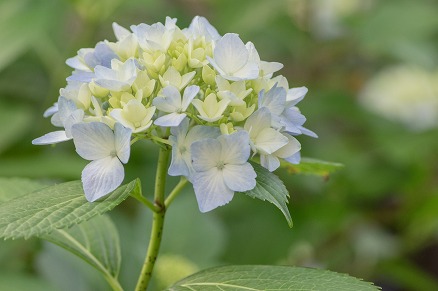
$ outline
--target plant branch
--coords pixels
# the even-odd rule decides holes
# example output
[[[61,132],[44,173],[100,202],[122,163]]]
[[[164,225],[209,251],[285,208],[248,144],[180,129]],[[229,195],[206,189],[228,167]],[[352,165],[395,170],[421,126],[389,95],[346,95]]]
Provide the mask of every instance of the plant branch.
[[[146,290],[149,284],[154,266],[155,262],[157,258],[161,242],[166,209],[164,201],[164,196],[165,184],[167,173],[167,168],[169,159],[170,149],[167,147],[161,147],[159,153],[157,169],[155,182],[154,203],[155,210],[153,214],[153,219],[150,239],[148,248],[144,263],[136,287],[135,291],[142,291]]]
[[[184,177],[182,176],[179,182],[170,193],[166,199],[165,202],[165,204],[166,210],[175,198],[185,186],[187,184],[188,180]]]

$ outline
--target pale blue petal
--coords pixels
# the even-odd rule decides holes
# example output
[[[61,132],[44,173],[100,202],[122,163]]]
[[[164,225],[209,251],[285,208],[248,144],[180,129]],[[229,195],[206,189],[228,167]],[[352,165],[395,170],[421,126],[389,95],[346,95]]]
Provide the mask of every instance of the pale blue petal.
[[[189,176],[190,172],[188,167],[180,152],[178,147],[172,147],[172,158],[171,163],[168,170],[168,174],[171,176]]]
[[[248,161],[250,154],[249,134],[245,131],[238,131],[229,135],[221,135],[218,139],[221,145],[221,150],[220,161],[226,164],[242,164]]]
[[[214,167],[216,167],[217,163],[221,161],[221,154],[222,148],[221,144],[218,140],[209,138],[198,141],[194,142],[191,146],[192,163],[194,170],[198,172],[203,171],[207,171]]]
[[[59,108],[58,107],[58,102],[56,102],[43,113],[43,117],[45,117],[46,118],[51,116],[58,112]]]
[[[293,155],[289,157],[283,159],[289,162],[290,163],[295,164],[299,164],[301,159],[301,155],[300,152],[298,152]]]
[[[288,90],[287,97],[287,103],[289,107],[292,106],[296,105],[298,103],[304,98],[308,91],[308,89],[304,86],[302,87],[291,88]]]
[[[179,109],[181,108],[181,95],[179,91],[175,86],[169,85],[164,88],[162,92],[163,96],[164,97],[159,97],[154,99],[153,101],[153,105],[157,107],[158,110],[168,113],[175,112]]]
[[[95,201],[100,198],[108,194],[116,189],[123,182],[124,176],[124,169],[122,164],[117,157],[108,157],[93,161],[86,166],[82,172],[81,178],[85,194],[86,199],[91,202]]]
[[[38,145],[45,145],[58,143],[66,141],[71,139],[71,136],[70,138],[66,135],[65,131],[55,131],[46,134],[40,137],[33,140],[31,144]]]
[[[260,157],[260,163],[263,167],[267,169],[271,172],[275,170],[280,166],[280,162],[278,158],[276,156],[272,155],[265,155],[261,154]]]
[[[84,116],[84,112],[82,109],[78,109],[73,112],[68,117],[64,122],[64,126],[67,137],[72,138],[71,131],[71,127],[75,124],[76,124],[83,121]]]
[[[159,126],[170,127],[175,127],[179,126],[179,125],[186,116],[186,114],[182,113],[181,114],[177,113],[171,113],[160,117],[154,121],[154,125],[155,124]]]
[[[202,172],[196,172],[193,177],[193,184],[195,193],[198,203],[199,208],[201,212],[207,212],[212,210],[218,207],[226,204],[233,199],[234,192],[225,185],[223,176],[221,172],[215,167],[208,171]]]
[[[198,86],[194,85],[190,86],[189,86],[185,89],[182,100],[181,108],[183,111],[187,110],[188,107],[194,98],[198,93],[200,88]]]
[[[108,157],[115,154],[116,148],[115,150],[114,134],[110,127],[104,123],[100,122],[92,122],[88,123],[79,123],[72,126],[72,134],[74,143],[76,148],[76,152],[83,158],[89,160],[96,160]]]
[[[185,136],[184,137],[188,134],[187,133],[189,126],[189,122],[188,118],[182,121],[178,127],[175,127],[171,128],[171,136],[173,136],[177,138],[181,136]]]
[[[76,70],[74,71],[73,71],[72,75],[66,78],[66,81],[69,82],[74,82],[89,83],[95,76],[96,75],[92,72],[89,72]]]
[[[259,108],[265,107],[269,109],[272,114],[279,116],[283,112],[285,108],[286,96],[286,91],[285,89],[281,87],[277,87],[277,82],[270,90],[266,92],[262,91],[259,94]]]
[[[223,168],[222,172],[225,183],[227,187],[231,190],[241,192],[247,191],[253,189],[256,185],[256,179],[255,179],[257,175],[254,170],[252,166],[248,163],[243,164],[239,165],[228,164]]]
[[[318,138],[318,135],[314,132],[302,126],[297,127],[299,128],[302,134],[306,135],[311,137]]]
[[[127,90],[130,88],[130,84],[129,84],[126,82],[110,79],[95,79],[95,83],[99,86],[105,88],[109,90],[118,92]]]
[[[191,145],[193,142],[208,138],[212,138],[214,139],[220,136],[220,129],[216,127],[198,125],[190,129],[186,136],[186,140],[185,143]]]
[[[117,156],[120,160],[121,162],[125,164],[128,162],[130,154],[131,139],[131,135],[132,133],[131,129],[125,127],[119,123],[116,123],[114,127],[115,143],[115,148],[117,152]]]

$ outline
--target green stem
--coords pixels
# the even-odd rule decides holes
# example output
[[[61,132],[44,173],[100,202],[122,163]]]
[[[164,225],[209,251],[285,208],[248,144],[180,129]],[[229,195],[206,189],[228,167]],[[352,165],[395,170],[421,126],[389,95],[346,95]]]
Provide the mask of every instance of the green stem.
[[[151,234],[148,248],[144,263],[136,286],[136,291],[142,291],[146,290],[149,284],[156,259],[157,259],[161,241],[164,222],[166,208],[165,207],[164,199],[165,195],[164,191],[165,189],[165,184],[170,151],[169,148],[160,147],[155,183],[154,202],[155,210],[153,214],[153,220]]]
[[[175,198],[177,196],[187,183],[189,181],[184,177],[182,176],[179,182],[170,193],[166,199],[165,202],[165,204],[166,210]]]

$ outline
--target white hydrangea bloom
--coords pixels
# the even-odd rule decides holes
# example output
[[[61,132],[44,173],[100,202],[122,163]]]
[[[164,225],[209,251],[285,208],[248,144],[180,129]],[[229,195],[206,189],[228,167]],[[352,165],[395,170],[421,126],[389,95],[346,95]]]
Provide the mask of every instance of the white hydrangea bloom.
[[[206,212],[228,203],[233,197],[235,191],[242,192],[253,189],[256,185],[256,174],[253,168],[248,162],[250,154],[249,138],[247,132],[241,131],[228,135],[222,135],[215,139],[205,139],[195,142],[191,146],[191,150],[194,172],[192,178],[195,192],[199,208],[201,212]]]
[[[66,63],[75,70],[67,79],[67,86],[60,90],[59,101],[43,113],[45,117],[51,117],[52,124],[62,128],[34,140],[33,144],[48,144],[73,139],[78,153],[84,158],[91,161],[82,172],[82,180],[87,199],[93,202],[119,187],[124,175],[123,164],[128,161],[131,143],[148,138],[163,148],[172,149],[172,158],[168,174],[174,176],[185,176],[194,186],[201,211],[209,211],[230,201],[235,191],[248,191],[256,185],[256,174],[247,159],[253,158],[270,171],[277,169],[282,159],[292,163],[299,163],[301,145],[293,136],[303,134],[317,137],[315,133],[303,127],[306,119],[297,106],[307,93],[307,87],[290,88],[287,78],[273,75],[284,66],[280,63],[263,61],[252,42],[244,43],[236,33],[227,33],[223,36],[203,17],[195,16],[188,28],[180,29],[176,24],[176,19],[167,17],[165,23],[131,25],[129,30],[113,22],[114,40],[98,42],[94,48],[80,49],[75,57],[68,59]]]
[[[116,59],[111,61],[111,69],[103,66],[96,66],[95,71],[95,77],[94,82],[98,85],[109,90],[118,92],[128,90],[131,86],[135,80],[137,76],[137,70],[134,59],[129,59],[123,63]]]
[[[199,92],[199,87],[194,85],[186,88],[182,97],[178,89],[172,86],[168,86],[164,88],[162,93],[164,97],[158,97],[153,100],[153,103],[156,107],[159,110],[166,113],[170,113],[156,119],[154,123],[157,125],[171,127],[178,126],[181,122],[187,115],[185,112],[191,103],[194,98]]]
[[[228,80],[236,81],[241,80],[251,80],[256,79],[259,75],[259,66],[251,43],[246,45],[242,41],[237,34],[231,33],[227,33],[217,42],[214,49],[213,58],[207,57],[212,66],[218,71],[221,76]]]
[[[148,129],[153,123],[152,118],[155,112],[156,107],[152,106],[147,109],[138,99],[133,99],[124,104],[122,109],[113,109],[110,114],[116,121],[120,123],[124,126],[131,129],[133,133],[137,133],[142,132]]]
[[[53,114],[51,120],[53,125],[60,127],[64,127],[65,130],[56,131],[48,133],[40,137],[33,140],[31,144],[38,145],[42,145],[53,144],[66,141],[72,139],[71,130],[73,125],[82,121],[84,117],[84,112],[82,109],[78,109],[75,104],[72,100],[68,100],[61,96],[58,100],[56,108],[58,111],[54,112],[55,108],[52,109]]]
[[[113,132],[109,126],[100,122],[91,122],[89,123],[80,123],[73,125],[72,130],[73,140],[78,154],[83,158],[91,161],[84,169],[82,173],[82,179],[85,195],[88,201],[93,202],[115,190],[123,181],[124,177],[124,170],[123,165],[128,162],[130,154],[130,146],[131,130],[124,127],[120,124],[116,123]]]
[[[167,173],[172,176],[186,176],[190,181],[194,170],[192,165],[191,146],[193,142],[208,138],[217,138],[220,134],[219,129],[206,126],[201,126],[199,125],[189,128],[189,121],[186,117],[178,127],[171,127],[171,136],[169,137],[172,147],[172,158],[170,166]]]

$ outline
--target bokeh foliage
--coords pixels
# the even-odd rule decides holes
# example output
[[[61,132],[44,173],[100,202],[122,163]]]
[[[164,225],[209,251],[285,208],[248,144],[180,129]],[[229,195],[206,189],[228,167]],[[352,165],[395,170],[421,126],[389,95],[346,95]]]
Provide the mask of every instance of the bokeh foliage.
[[[199,214],[192,189],[187,189],[177,198],[169,213],[164,236],[163,261],[158,260],[156,288],[164,288],[181,277],[206,267],[225,264],[274,264],[321,267],[363,278],[390,290],[438,290],[438,155],[438,132],[436,128],[415,132],[364,109],[357,100],[365,83],[384,68],[407,63],[429,70],[438,68],[438,2],[431,0],[272,0],[179,0],[175,1],[141,0],[3,0],[0,5],[0,153],[0,176],[31,178],[44,185],[78,179],[86,162],[76,155],[72,143],[43,147],[32,146],[30,140],[52,130],[50,121],[42,118],[42,112],[54,102],[70,71],[64,62],[81,47],[93,47],[98,40],[114,40],[111,24],[114,20],[123,26],[161,21],[168,15],[177,18],[182,27],[186,27],[194,15],[204,15],[221,33],[236,32],[246,41],[253,41],[263,59],[282,62],[286,67],[280,72],[287,77],[291,86],[307,86],[310,91],[300,107],[308,119],[307,126],[319,134],[318,140],[300,136],[304,156],[343,163],[345,168],[332,175],[320,177],[301,175],[285,170],[277,171],[291,193],[289,208],[295,225],[290,230],[280,212],[273,206],[240,194],[228,205],[206,214]],[[32,239],[0,242],[0,289],[11,290],[29,289],[40,290],[106,290],[107,286],[97,273],[74,257],[50,244]],[[132,289],[143,259],[151,218],[131,198],[110,214],[120,233],[123,258],[120,279],[127,290]],[[144,193],[151,188],[154,174],[156,151],[150,143],[134,145],[126,181],[141,176]]]

